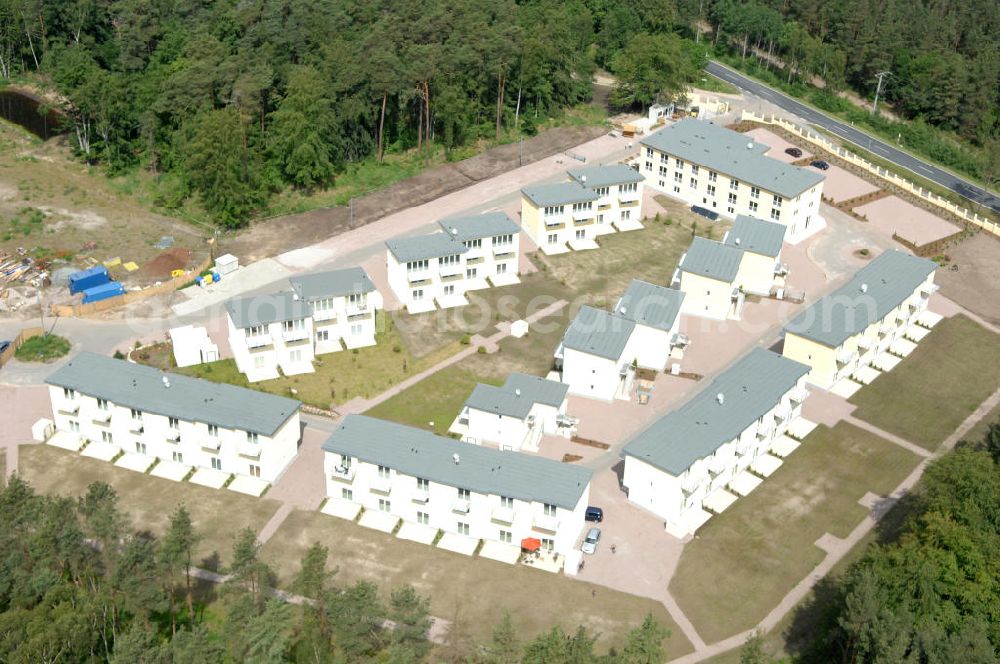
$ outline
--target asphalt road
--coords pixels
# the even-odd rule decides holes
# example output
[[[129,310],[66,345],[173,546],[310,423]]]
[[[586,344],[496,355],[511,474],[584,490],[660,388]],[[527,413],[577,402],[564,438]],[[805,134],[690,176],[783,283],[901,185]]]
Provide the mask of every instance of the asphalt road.
[[[1000,197],[951,173],[898,149],[851,126],[840,122],[772,88],[744,76],[732,69],[711,60],[705,68],[707,72],[739,88],[800,117],[809,122],[825,129],[845,140],[880,157],[951,190],[969,201],[986,206],[1000,213]]]

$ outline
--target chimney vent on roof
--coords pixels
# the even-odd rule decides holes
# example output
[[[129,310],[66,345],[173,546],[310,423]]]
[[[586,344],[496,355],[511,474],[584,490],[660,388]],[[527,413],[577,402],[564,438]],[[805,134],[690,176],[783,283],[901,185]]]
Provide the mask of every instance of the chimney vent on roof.
[[[747,147],[748,150],[752,150],[754,148],[754,144],[753,141],[749,141],[746,147]]]
[[[165,374],[163,377],[162,375],[162,382],[164,387],[166,388],[170,388],[170,384],[169,379]]]
[[[515,391],[515,396],[519,397],[521,396],[521,392],[520,388],[516,388]]]
[[[453,456],[453,461],[455,465],[459,465],[460,461],[460,456],[458,453],[454,453]]]
[[[581,178],[581,182],[585,184],[587,180],[587,176],[586,175],[582,175]]]
[[[718,393],[716,398],[718,403],[721,405],[724,404],[724,394],[720,392],[721,393]]]
[[[867,293],[868,289],[868,284],[866,283],[862,283],[860,287],[860,291],[863,293]]]
[[[456,236],[457,236],[457,232],[458,234],[457,228],[454,227],[450,228],[450,230],[451,235]]]
[[[739,246],[740,244],[741,246],[741,239],[737,237],[735,240],[735,245]]]

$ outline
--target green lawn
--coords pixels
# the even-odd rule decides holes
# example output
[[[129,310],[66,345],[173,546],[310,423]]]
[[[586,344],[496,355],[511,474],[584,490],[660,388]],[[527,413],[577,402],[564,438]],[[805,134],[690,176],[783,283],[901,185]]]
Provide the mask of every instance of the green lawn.
[[[224,489],[216,490],[184,482],[174,482],[116,467],[112,464],[46,445],[22,445],[19,450],[19,474],[41,493],[74,496],[83,495],[91,483],[104,480],[118,491],[121,507],[131,515],[134,529],[147,529],[156,534],[164,533],[171,514],[179,504],[184,504],[190,513],[195,527],[203,539],[197,550],[197,559],[202,566],[216,568],[218,558],[225,564],[230,560],[233,540],[238,531],[248,525],[258,532],[277,510],[280,504],[272,500],[255,498]]]
[[[237,369],[235,361],[230,359],[176,370],[177,372],[219,382],[229,383],[285,396],[292,396],[293,389],[298,393],[293,396],[305,403],[322,408],[330,408],[356,397],[370,398],[409,377],[456,353],[460,348],[456,339],[437,346],[418,357],[409,351],[391,317],[380,315],[377,345],[352,351],[348,350],[318,356],[314,363],[315,373],[286,377],[250,384]]]
[[[1000,337],[965,316],[957,316],[941,321],[910,356],[895,368],[855,394],[850,401],[858,406],[855,416],[931,450],[935,449],[988,397],[1000,386]]]
[[[845,538],[862,520],[867,510],[856,502],[869,491],[883,496],[891,492],[920,461],[915,454],[844,422],[833,428],[818,427],[780,469],[750,495],[740,499],[725,512],[712,518],[685,548],[669,589],[705,641],[713,642],[749,628],[761,620],[826,554],[813,543],[826,532]]]
[[[63,337],[52,334],[46,334],[29,338],[15,351],[15,357],[19,360],[26,362],[50,362],[66,355],[72,349],[69,341]]]
[[[296,511],[291,514],[263,549],[263,556],[282,571],[279,584],[287,584],[298,570],[301,556],[312,543],[318,541],[330,548],[331,564],[339,569],[335,581],[343,586],[362,579],[378,583],[384,594],[403,584],[410,583],[422,594],[431,596],[431,614],[458,623],[458,630],[474,642],[485,642],[505,610],[510,612],[520,639],[526,641],[558,624],[571,633],[581,623],[599,635],[598,646],[602,648],[623,643],[625,634],[650,612],[672,631],[667,647],[672,658],[691,651],[691,647],[662,605],[658,602],[521,566],[511,566],[481,558],[472,558],[396,538],[321,513]]]

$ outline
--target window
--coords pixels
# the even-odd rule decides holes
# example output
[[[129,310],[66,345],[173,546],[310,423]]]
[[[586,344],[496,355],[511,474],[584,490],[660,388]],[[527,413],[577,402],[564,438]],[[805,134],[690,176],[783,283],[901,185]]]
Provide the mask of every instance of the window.
[[[183,453],[176,451],[175,450],[172,454],[172,460],[177,463],[183,463]]]
[[[246,432],[246,439],[248,443],[256,445],[259,441],[258,434],[253,432]]]
[[[629,193],[633,193],[637,192],[638,183],[633,183],[620,184],[619,191],[622,194]]]
[[[76,397],[76,391],[70,388],[64,388],[64,398],[70,400],[74,400]]]
[[[211,467],[213,470],[222,471],[222,463],[221,458],[212,456],[210,459]]]
[[[343,453],[340,457],[340,465],[345,468],[350,468],[352,463],[352,458],[348,455],[343,455]]]
[[[630,219],[631,214],[631,210],[621,210],[621,220],[624,221]]]
[[[443,293],[445,296],[449,296],[454,294],[454,285],[445,285],[443,288]]]
[[[353,500],[353,490],[348,488],[342,488],[342,499],[350,501]]]
[[[444,256],[439,259],[440,266],[447,266],[458,265],[460,261],[460,255],[451,255],[449,256]]]
[[[391,511],[391,504],[390,500],[386,499],[379,499],[379,511],[387,513]]]
[[[357,307],[365,307],[367,303],[367,298],[365,294],[354,293],[349,295],[347,299],[350,305]]]
[[[544,214],[547,216],[562,214],[564,211],[564,205],[559,205],[557,206],[546,206],[544,209]]]
[[[751,187],[750,193],[750,197],[754,199],[758,199],[760,194],[760,189],[757,187]]]
[[[79,421],[73,420],[68,420],[68,424],[70,431],[79,433],[80,429]]]
[[[756,202],[752,201],[750,202],[749,203],[749,210],[752,212],[756,212],[758,208],[758,204]]]
[[[424,293],[422,289],[414,289],[411,294],[414,301],[418,301],[423,299]]]
[[[113,434],[109,431],[102,431],[101,433],[102,437],[102,441],[109,444],[113,443]]]
[[[771,219],[775,220],[779,220],[780,218],[780,210],[772,208],[770,215]]]
[[[391,469],[386,466],[378,465],[378,477],[384,479],[389,479],[391,475]]]
[[[699,174],[699,166],[695,165],[692,165],[691,170],[692,174],[695,175],[695,176]]]
[[[667,175],[667,168],[664,166],[660,166],[659,169],[659,176],[665,178]]]
[[[728,207],[727,208],[727,212],[730,214],[734,214],[734,207],[730,206]]]
[[[709,182],[716,182],[717,180],[717,173],[713,171],[709,171],[708,178]]]
[[[675,182],[680,183],[683,181],[683,177],[681,173],[678,172],[674,174],[674,180]]]
[[[689,179],[689,184],[692,189],[697,188],[697,179],[693,177]]]
[[[548,552],[554,551],[554,540],[547,538],[541,538],[541,548]]]
[[[147,449],[146,444],[142,442],[136,441],[135,446],[136,453],[141,454],[146,454]]]
[[[318,330],[316,333],[316,340],[319,342],[324,342],[329,341],[329,331],[324,329],[325,330]]]
[[[728,196],[728,202],[731,204],[735,204],[737,200],[737,197],[735,193],[729,193]]]
[[[782,202],[782,197],[778,195],[773,195],[773,206],[776,207],[780,207]]]
[[[650,171],[652,171],[653,167],[653,162],[651,161],[646,161],[644,164],[645,170]]]
[[[739,187],[739,181],[734,179],[730,181],[730,189],[734,191],[738,191]]]
[[[674,186],[673,189],[674,193],[680,193],[680,187],[678,186]]]
[[[289,361],[295,363],[302,362],[302,353],[301,349],[300,349],[290,351],[289,356]]]
[[[508,269],[508,264],[504,263],[496,264],[496,274],[499,275],[506,274]]]
[[[583,240],[586,239],[586,234],[584,229],[578,229],[575,233],[575,239],[579,240]]]
[[[416,512],[416,519],[418,524],[425,525],[429,525],[429,513],[421,511]]]
[[[351,325],[350,332],[352,336],[360,336],[363,332],[363,324],[357,323]]]
[[[305,323],[304,319],[297,319],[299,320],[285,321],[282,322],[282,328],[284,332],[300,331],[305,329]]]
[[[168,417],[168,424],[169,428],[175,429],[179,428],[179,421],[177,418],[173,417]]]
[[[264,368],[265,364],[265,357],[262,355],[256,355],[254,358],[254,365],[256,369],[260,369]]]
[[[510,544],[512,543],[512,533],[509,531],[500,529],[499,534],[499,541],[503,543]]]
[[[466,273],[466,279],[473,279],[477,277],[478,272],[478,268],[472,267],[474,268],[467,268]]]
[[[417,478],[417,489],[424,491],[429,491],[429,480],[422,478]]]
[[[425,259],[426,260],[421,260],[409,262],[406,263],[407,272],[417,272],[422,271],[428,269],[429,265],[429,261]]]
[[[456,531],[458,534],[468,536],[470,533],[470,528],[468,523],[464,522],[458,522],[457,525]]]
[[[464,244],[467,248],[471,249],[476,248],[481,248],[482,244],[482,238],[477,238],[465,241]],[[455,256],[456,261],[459,256]]]
[[[324,298],[313,301],[312,305],[313,311],[327,311],[333,309],[333,298]]]
[[[262,336],[265,332],[265,327],[261,325],[251,326],[244,329],[245,336],[249,337]]]
[[[606,197],[609,193],[609,187],[601,187],[594,190],[596,194],[600,197]],[[652,165],[650,162],[646,162],[647,170],[652,170]]]
[[[467,489],[459,488],[457,490],[458,499],[467,501],[471,499],[471,491]]]
[[[592,202],[588,201],[586,202],[574,203],[572,207],[573,212],[579,212],[592,210]]]
[[[557,509],[555,505],[544,503],[543,506],[543,512],[545,516],[556,516]]]
[[[646,147],[646,157],[649,158],[653,158],[653,152],[652,148],[648,147]]]
[[[605,215],[602,213],[597,215],[597,219],[596,223],[599,224],[603,224],[605,220]]]
[[[131,409],[131,417],[133,420],[140,421],[142,420],[142,411],[135,409]]]
[[[107,411],[109,407],[107,399],[97,398],[97,405],[98,409],[103,411]]]
[[[513,234],[506,234],[493,237],[493,245],[496,247],[507,246],[513,243]]]
[[[680,158],[675,158],[675,167],[680,170],[683,170],[683,162]]]
[[[707,192],[709,195],[714,197],[716,192],[716,187],[713,185],[708,185],[707,188]]]
[[[260,478],[261,474],[261,467],[258,465],[250,464],[249,469],[249,473],[251,477]]]
[[[507,509],[513,509],[514,505],[514,499],[510,497],[504,496],[500,496],[500,504],[502,508]]]
[[[558,235],[556,234],[548,234],[547,239],[547,243],[551,245],[552,244],[556,244],[558,241]]]

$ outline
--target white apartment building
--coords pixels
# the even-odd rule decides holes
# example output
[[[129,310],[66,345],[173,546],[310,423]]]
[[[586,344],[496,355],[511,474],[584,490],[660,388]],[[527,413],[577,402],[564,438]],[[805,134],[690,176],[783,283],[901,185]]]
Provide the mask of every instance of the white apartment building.
[[[174,463],[273,482],[296,456],[300,437],[299,410],[301,402],[248,389],[162,372],[154,368],[83,351],[47,377],[55,429],[64,435],[119,449],[123,452]]]
[[[700,120],[686,118],[640,140],[639,164],[650,186],[686,203],[706,208],[728,218],[741,214],[778,222],[788,227],[787,241],[794,244],[823,228],[825,223],[819,213],[824,177],[818,173],[784,163],[766,156],[769,147],[737,132]]]
[[[323,445],[327,494],[329,501],[340,501],[397,517],[407,523],[462,537],[517,546],[527,537],[541,539],[543,549],[564,555],[572,550],[584,524],[592,471],[536,456],[468,444],[403,425],[359,415],[348,415]]]
[[[671,359],[680,359],[684,348],[689,345],[690,340],[679,332],[680,314],[686,296],[683,292],[634,279],[614,307],[616,313],[633,321],[635,325],[632,334],[635,338],[635,361],[639,367],[661,371],[666,368]]]
[[[300,275],[289,279],[296,298],[307,305],[311,315],[314,336],[314,354],[319,355],[342,350],[376,345],[376,321],[377,311],[383,308],[383,298],[366,272],[360,266],[345,269]]]
[[[745,294],[741,288],[741,269],[744,252],[741,248],[696,236],[687,251],[681,258],[674,276],[674,285],[685,294],[682,313],[720,320],[739,319],[745,300]]]
[[[314,338],[312,315],[307,304],[290,292],[234,298],[225,303],[227,313],[228,339],[238,369],[251,382],[276,378],[283,374],[287,376],[313,372]]]
[[[597,194],[594,232],[598,235],[620,231],[637,230],[642,228],[642,200],[645,177],[636,170],[624,164],[610,164],[567,171],[570,178],[581,185],[589,188]]]
[[[810,366],[809,382],[825,389],[831,389],[840,381],[856,375],[872,365],[891,366],[895,361],[885,362],[888,355],[906,356],[926,333],[927,326],[923,325],[931,295],[938,290],[933,277],[938,266],[935,262],[896,250],[890,250],[880,255],[856,273],[848,283],[815,303],[786,325],[782,355]]]
[[[495,211],[478,215],[449,218],[438,222],[443,231],[457,241],[465,245],[468,250],[463,256],[466,268],[467,290],[519,284],[520,227],[503,212]]]
[[[734,225],[723,238],[723,244],[743,250],[740,267],[741,277],[739,285],[744,292],[765,296],[784,290],[789,269],[781,260],[781,252],[787,227],[780,223],[767,221],[743,215],[737,215]]]
[[[388,283],[398,299],[410,313],[421,313],[434,310],[437,306],[448,308],[468,304],[465,294],[471,273],[467,272],[464,256],[470,249],[444,232],[428,235],[394,239],[386,242]]]
[[[679,538],[691,535],[711,517],[709,510],[719,512],[734,501],[737,495],[745,495],[760,483],[759,475],[768,476],[782,462],[770,453],[782,438],[790,422],[801,415],[801,403],[808,395],[804,381],[810,367],[757,347],[727,370],[685,404],[661,418],[630,441],[623,450],[624,461],[623,482],[629,501],[664,519],[666,531]]]
[[[635,322],[626,317],[585,305],[579,311],[567,329],[561,342],[554,355],[556,368],[571,394],[608,401],[618,399],[629,400],[633,386],[638,352],[638,336],[634,336]]]
[[[467,443],[496,445],[502,450],[525,451],[538,451],[540,441],[544,435],[562,434],[569,436],[576,422],[566,415],[568,386],[562,383],[520,373],[509,375],[502,388],[486,384],[477,384],[449,431],[458,435]]]
[[[597,228],[597,202],[601,197],[593,190],[574,181],[526,187],[522,189],[521,227],[542,252],[548,255],[564,253],[570,250],[596,249],[598,246],[594,240],[600,233]]]

